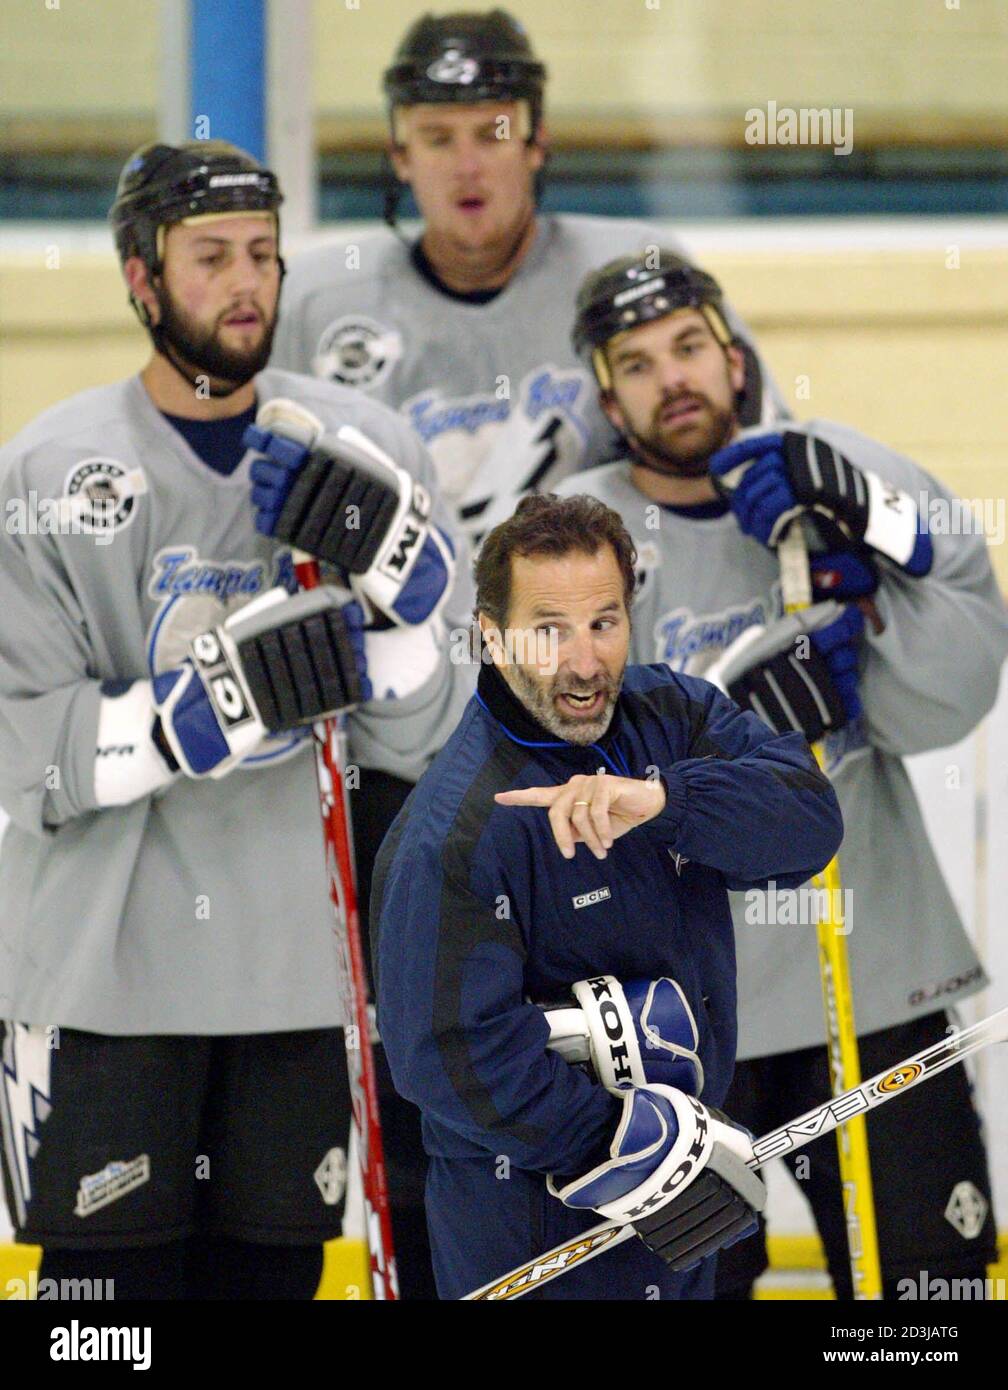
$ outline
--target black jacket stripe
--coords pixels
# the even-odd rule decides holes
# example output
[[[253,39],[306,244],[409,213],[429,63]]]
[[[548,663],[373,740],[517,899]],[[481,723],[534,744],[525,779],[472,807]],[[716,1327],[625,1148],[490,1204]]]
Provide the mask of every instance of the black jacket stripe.
[[[525,960],[527,953],[520,929],[511,918],[498,919],[492,906],[480,901],[470,890],[473,859],[488,819],[495,808],[494,792],[513,787],[529,755],[519,746],[503,735],[463,798],[442,848],[442,887],[433,998],[432,1028],[445,1070],[453,1088],[479,1128],[504,1132],[519,1142],[537,1144],[542,1138],[537,1129],[509,1125],[500,1115],[485,1084],[479,1079],[468,1045],[462,1019],[462,997],[465,968],[475,946],[488,942],[500,944]]]

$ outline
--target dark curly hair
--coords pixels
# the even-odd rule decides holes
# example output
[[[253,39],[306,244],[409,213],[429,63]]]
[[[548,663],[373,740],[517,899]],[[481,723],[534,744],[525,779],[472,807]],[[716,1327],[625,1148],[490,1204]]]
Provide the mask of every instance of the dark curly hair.
[[[562,556],[572,552],[594,555],[607,543],[613,548],[623,579],[625,605],[629,613],[635,586],[636,550],[619,514],[594,498],[584,494],[561,498],[554,494],[537,494],[524,497],[511,517],[494,528],[484,540],[475,565],[476,613],[485,613],[497,627],[504,628],[511,599],[512,556]]]

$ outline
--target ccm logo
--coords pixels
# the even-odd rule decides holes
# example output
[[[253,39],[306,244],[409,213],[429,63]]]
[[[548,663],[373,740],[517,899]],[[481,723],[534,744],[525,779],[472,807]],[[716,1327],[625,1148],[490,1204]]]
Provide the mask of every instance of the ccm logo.
[[[224,649],[215,632],[211,630],[196,637],[189,648],[203,678],[212,700],[214,711],[227,729],[248,722],[253,716],[246,703],[240,681]]]
[[[593,905],[601,901],[610,899],[611,895],[610,890],[606,887],[605,887],[572,897],[573,907],[577,909]]]

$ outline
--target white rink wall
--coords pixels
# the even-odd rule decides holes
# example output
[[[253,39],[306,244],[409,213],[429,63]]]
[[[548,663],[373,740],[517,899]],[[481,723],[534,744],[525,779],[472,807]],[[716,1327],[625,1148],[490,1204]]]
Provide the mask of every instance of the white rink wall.
[[[968,1002],[962,1013],[967,1023],[1008,1005],[1008,804],[1008,677],[1003,677],[999,699],[992,713],[972,737],[958,745],[907,760],[924,809],[927,826],[954,899],[992,977],[992,988]],[[1008,1225],[1008,1047],[989,1048],[972,1061],[978,1097],[985,1118],[1000,1229]],[[771,1173],[769,1218],[774,1234],[800,1234],[814,1230],[809,1211],[796,1185],[785,1173],[782,1164],[775,1164]],[[0,1242],[11,1236],[10,1220],[0,1199]],[[892,1102],[897,1105],[913,1105],[912,1095]],[[935,1134],[936,1153],[944,1136]],[[7,820],[0,811],[0,829]]]

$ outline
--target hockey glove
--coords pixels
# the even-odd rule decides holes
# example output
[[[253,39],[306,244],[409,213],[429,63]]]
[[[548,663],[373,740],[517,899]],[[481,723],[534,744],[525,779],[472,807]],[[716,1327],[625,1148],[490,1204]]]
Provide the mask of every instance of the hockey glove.
[[[549,1190],[572,1209],[593,1209],[608,1220],[631,1224],[644,1243],[677,1272],[688,1269],[710,1254],[756,1231],[756,1214],[766,1206],[766,1188],[758,1174],[747,1166],[754,1154],[747,1134],[691,1096],[662,1084],[624,1091],[622,1115],[605,1160],[581,1177],[559,1183],[552,1175],[548,1180]]]
[[[848,601],[869,598],[877,591],[879,582],[877,569],[869,556],[840,551],[827,553],[813,553],[808,556],[813,600],[818,603],[831,600]]]
[[[371,697],[364,653],[363,616],[358,605],[342,603],[338,590],[323,586],[292,596],[280,587],[270,590],[191,643],[190,656],[182,665],[153,677],[154,704],[163,737],[174,760],[188,777],[224,776],[256,747],[264,735],[306,725]]]
[[[825,602],[787,616],[766,627],[755,625],[746,630],[703,675],[740,705],[753,711],[778,734],[800,731],[811,744],[861,715],[862,708],[858,690],[859,667],[857,643],[865,623],[857,607]]]
[[[775,547],[792,519],[809,510],[821,526],[829,544],[856,551],[866,548],[896,564],[913,578],[928,574],[933,560],[931,538],[912,498],[868,470],[861,470],[825,441],[798,431],[748,436],[733,442],[710,458],[709,469],[714,486],[729,502],[743,531],[768,547]]]
[[[703,1069],[698,1055],[699,1035],[695,1019],[679,983],[669,978],[621,982],[612,976],[604,975],[575,983],[571,989],[580,1006],[545,1011],[550,1028],[548,1047],[574,1063],[589,1060],[600,1083],[614,1093],[628,1087],[660,1082],[694,1095],[700,1095],[704,1082]]]
[[[429,521],[431,499],[422,485],[355,427],[343,426],[333,434],[299,404],[279,399],[264,404],[243,440],[263,456],[251,464],[252,496],[257,529],[342,570],[369,617],[371,604],[395,624],[410,625],[432,617],[447,593],[454,570],[454,552],[449,538]]]

